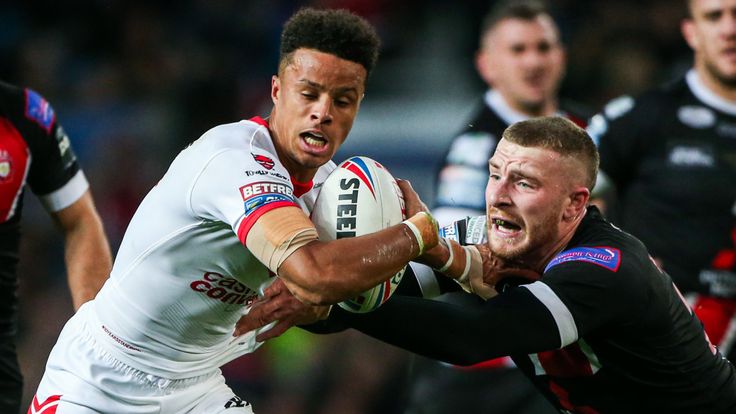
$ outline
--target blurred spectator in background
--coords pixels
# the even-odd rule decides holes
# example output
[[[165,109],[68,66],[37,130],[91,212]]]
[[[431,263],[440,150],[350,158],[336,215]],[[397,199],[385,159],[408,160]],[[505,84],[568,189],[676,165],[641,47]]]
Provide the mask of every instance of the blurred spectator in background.
[[[568,102],[559,103],[558,92],[565,70],[565,54],[558,28],[545,4],[534,0],[498,2],[484,19],[481,27],[479,48],[475,60],[477,71],[488,87],[475,113],[464,129],[453,139],[438,178],[437,196],[433,213],[441,224],[448,224],[466,217],[485,215],[484,194],[489,175],[488,161],[506,127],[515,122],[538,116],[562,115],[582,126],[589,115],[581,108]],[[457,409],[463,412],[486,412],[491,405],[499,413],[539,413],[554,412],[553,408],[514,365],[510,358],[505,357],[462,369],[419,359],[414,370],[414,388],[410,397],[411,413],[442,413]],[[464,294],[447,294],[442,300],[458,301],[463,299]]]
[[[16,289],[18,285],[17,269],[21,238],[21,213],[26,185],[36,194],[64,236],[66,269],[74,310],[95,296],[107,278],[111,268],[111,252],[86,179],[77,161],[68,136],[58,122],[53,108],[43,97],[31,89],[19,87],[0,81],[0,286],[0,413],[15,413],[19,411],[23,387],[15,343],[17,316],[17,304]]]
[[[511,0],[496,4],[484,21],[481,30],[480,43],[475,60],[477,71],[488,87],[475,113],[466,126],[452,141],[438,178],[438,189],[433,213],[441,224],[449,224],[454,221],[469,216],[482,215],[485,209],[483,194],[488,178],[488,161],[503,130],[512,123],[532,117],[555,115],[564,115],[581,126],[590,115],[578,106],[567,102],[559,103],[558,92],[565,70],[565,51],[561,42],[558,29],[544,3],[533,0]]]
[[[591,120],[589,131],[599,145],[602,171],[596,193],[600,196],[608,191],[616,191],[616,204],[608,206],[608,216],[625,230],[637,236],[648,246],[652,255],[688,298],[714,344],[732,361],[736,361],[736,221],[736,0],[687,0],[689,16],[682,21],[682,34],[694,53],[694,65],[683,77],[634,98],[625,96],[613,100]]]

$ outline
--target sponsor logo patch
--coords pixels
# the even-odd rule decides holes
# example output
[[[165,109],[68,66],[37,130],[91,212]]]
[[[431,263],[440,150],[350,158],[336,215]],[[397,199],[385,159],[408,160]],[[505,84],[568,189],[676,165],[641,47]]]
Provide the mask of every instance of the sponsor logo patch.
[[[635,103],[634,99],[631,96],[625,95],[614,99],[609,102],[604,108],[604,113],[607,118],[613,120],[623,115],[628,112],[634,107]]]
[[[600,247],[579,247],[564,251],[555,257],[547,266],[543,272],[546,272],[553,267],[560,264],[573,261],[582,261],[592,263],[610,270],[616,273],[620,265],[621,259],[620,249],[602,246]]]
[[[235,279],[215,272],[205,272],[200,280],[193,281],[190,285],[190,289],[205,295],[210,298],[227,304],[247,306],[251,304],[257,297],[257,293]]]
[[[682,167],[715,167],[715,157],[711,148],[691,145],[676,145],[671,148],[668,156],[668,160],[671,165]]]
[[[275,165],[274,161],[270,158],[266,156],[257,154],[251,154],[256,162],[257,162],[262,166],[268,170],[271,170],[274,166]]]
[[[682,123],[696,129],[700,129],[712,127],[716,121],[716,116],[713,111],[705,107],[699,106],[683,106],[678,109],[677,117]]]
[[[25,116],[29,119],[35,122],[49,133],[55,120],[55,112],[51,106],[43,97],[33,90],[26,88],[25,91],[26,102],[25,111]]]
[[[256,182],[240,187],[241,196],[244,202],[244,208],[246,217],[262,206],[276,202],[295,202],[292,188],[284,184],[271,182]]]
[[[241,408],[250,406],[250,403],[244,400],[237,396],[234,396],[234,397],[227,401],[224,406],[225,409],[232,408]]]

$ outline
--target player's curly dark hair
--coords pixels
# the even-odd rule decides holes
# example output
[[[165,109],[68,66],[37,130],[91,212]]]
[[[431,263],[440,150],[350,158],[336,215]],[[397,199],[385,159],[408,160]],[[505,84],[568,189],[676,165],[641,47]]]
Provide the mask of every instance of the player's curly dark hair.
[[[326,53],[332,54],[340,58],[361,64],[369,75],[377,60],[380,41],[372,25],[362,18],[346,10],[302,8],[285,23],[281,36],[279,67],[280,71],[289,63],[294,51],[301,48],[313,49]]]

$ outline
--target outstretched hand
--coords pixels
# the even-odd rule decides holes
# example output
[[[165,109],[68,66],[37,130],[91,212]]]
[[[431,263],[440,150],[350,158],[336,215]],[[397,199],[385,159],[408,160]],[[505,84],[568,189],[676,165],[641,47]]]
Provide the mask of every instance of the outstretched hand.
[[[258,334],[255,340],[262,342],[279,336],[292,326],[310,324],[326,318],[329,314],[330,306],[311,306],[303,303],[293,296],[281,279],[277,278],[271,285],[264,289],[263,296],[254,302],[251,306],[249,313],[240,318],[236,324],[233,336],[239,336],[248,332],[265,326],[272,322],[278,321],[273,327]]]

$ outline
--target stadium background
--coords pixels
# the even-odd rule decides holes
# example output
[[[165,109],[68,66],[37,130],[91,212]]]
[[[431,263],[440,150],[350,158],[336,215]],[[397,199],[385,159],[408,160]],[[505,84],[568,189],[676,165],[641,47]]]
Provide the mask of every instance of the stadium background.
[[[220,0],[145,1],[97,0],[60,2],[27,0],[0,4],[0,79],[32,87],[50,100],[69,135],[89,179],[114,252],[139,201],[164,172],[177,152],[213,125],[266,114],[270,107],[269,87],[278,59],[278,37],[283,21],[300,6],[343,7],[359,13],[376,25],[383,42],[381,59],[369,82],[366,97],[350,138],[335,158],[338,162],[350,155],[368,155],[384,163],[395,176],[410,179],[424,200],[431,206],[435,174],[450,138],[460,128],[485,88],[472,67],[480,20],[492,1],[449,2],[437,0],[374,0],[254,1]],[[241,396],[254,403],[258,413],[402,413],[411,358],[406,353],[351,332],[323,337],[295,331],[224,368],[230,383]],[[633,93],[682,73],[690,64],[690,52],[678,31],[686,1],[658,0],[643,1],[559,0],[551,3],[569,54],[567,75],[560,94],[598,111],[605,101],[622,93]],[[62,240],[34,197],[26,196],[20,279],[19,355],[26,378],[26,402],[39,381],[47,355],[63,324],[72,312],[64,276]]]

